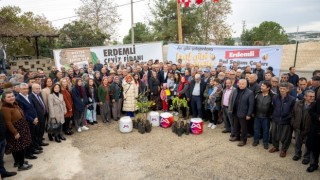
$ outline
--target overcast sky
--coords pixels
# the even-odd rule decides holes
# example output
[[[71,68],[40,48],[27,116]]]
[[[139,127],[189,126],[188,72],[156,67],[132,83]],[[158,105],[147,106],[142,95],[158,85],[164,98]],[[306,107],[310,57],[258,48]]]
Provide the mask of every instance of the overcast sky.
[[[296,32],[299,25],[299,31],[316,31],[320,30],[320,0],[231,0],[233,13],[228,17],[227,21],[232,27],[234,37],[240,36],[242,29],[242,21],[245,20],[248,29],[258,25],[264,21],[275,21],[284,27],[287,32]],[[79,7],[81,4],[80,0],[0,0],[0,7],[8,5],[12,5],[19,6],[24,11],[31,11],[36,14],[43,15],[52,22],[54,26],[60,28],[64,24],[76,19],[76,17],[60,20],[59,19],[75,16],[75,9]],[[122,41],[123,36],[125,36],[130,28],[131,22],[130,5],[125,5],[126,4],[130,3],[130,0],[113,0],[119,5],[123,5],[125,6],[118,7],[118,13],[120,14],[122,21],[119,25],[118,40]],[[138,2],[134,4],[134,22],[143,22],[145,23],[148,16],[150,14],[149,10],[153,0],[143,0],[145,1]]]

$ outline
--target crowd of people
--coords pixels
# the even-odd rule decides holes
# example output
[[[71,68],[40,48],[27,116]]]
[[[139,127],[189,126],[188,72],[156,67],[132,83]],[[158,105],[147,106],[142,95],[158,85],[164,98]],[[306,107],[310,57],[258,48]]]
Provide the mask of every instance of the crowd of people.
[[[12,154],[14,161],[14,165],[19,171],[31,169],[33,165],[24,159],[37,159],[36,155],[43,152],[43,146],[47,146],[44,136],[47,123],[53,120],[63,125],[56,133],[48,133],[48,140],[60,143],[66,139],[65,135],[73,135],[75,130],[78,133],[89,130],[89,126],[97,124],[97,115],[101,116],[102,123],[108,123],[119,120],[123,113],[133,117],[137,110],[136,102],[139,95],[155,102],[151,110],[157,110],[168,111],[174,97],[186,98],[191,108],[182,108],[181,111],[185,117],[189,114],[208,122],[208,128],[215,129],[222,118],[224,126],[222,133],[230,133],[230,141],[239,141],[238,146],[243,146],[247,144],[247,138],[253,137],[253,146],[258,146],[261,138],[264,148],[271,153],[280,152],[280,157],[285,157],[294,135],[295,141],[295,152],[292,160],[297,161],[303,157],[302,164],[310,164],[306,171],[312,172],[318,168],[320,145],[320,70],[315,70],[311,80],[298,76],[295,72],[295,67],[290,67],[289,73],[284,73],[279,77],[275,76],[272,66],[264,70],[259,62],[252,66],[240,67],[235,61],[229,69],[221,63],[214,67],[201,68],[189,63],[183,63],[180,58],[176,64],[169,61],[149,60],[148,62],[130,61],[125,63],[119,62],[111,62],[103,64],[98,60],[97,64],[90,63],[82,68],[72,64],[67,68],[62,66],[59,70],[54,65],[48,75],[41,68],[34,71],[21,68],[13,75],[0,74],[1,100],[2,104],[0,116],[0,172],[2,177],[14,176],[16,172],[7,172],[3,165],[3,153]],[[302,147],[305,143],[305,151],[302,156]],[[273,145],[270,149],[269,144]]]

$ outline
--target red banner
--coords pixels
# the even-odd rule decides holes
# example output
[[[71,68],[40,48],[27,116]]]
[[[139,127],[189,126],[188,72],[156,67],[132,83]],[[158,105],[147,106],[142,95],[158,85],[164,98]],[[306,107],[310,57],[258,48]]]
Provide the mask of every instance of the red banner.
[[[241,50],[229,51],[225,51],[225,58],[227,59],[244,58],[255,58],[259,57],[260,53],[260,50],[258,49],[251,49],[247,50]]]

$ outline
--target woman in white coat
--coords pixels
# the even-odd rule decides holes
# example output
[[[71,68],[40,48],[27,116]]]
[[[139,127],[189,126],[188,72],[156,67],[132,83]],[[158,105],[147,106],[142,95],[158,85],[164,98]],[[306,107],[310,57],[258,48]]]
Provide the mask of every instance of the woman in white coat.
[[[132,77],[129,73],[124,79],[122,84],[123,88],[123,96],[124,100],[123,105],[123,111],[127,112],[127,115],[131,117],[134,117],[134,111],[138,110],[137,109],[136,103],[138,96],[138,86],[135,85]]]
[[[49,122],[51,121],[55,122],[55,119],[57,123],[61,123],[60,129],[59,131],[55,133],[55,141],[59,143],[62,141],[60,140],[66,140],[66,139],[62,134],[62,125],[63,125],[65,121],[64,116],[66,113],[67,112],[65,102],[62,94],[61,93],[61,87],[59,84],[55,84],[52,88],[51,92],[48,97],[49,118]]]

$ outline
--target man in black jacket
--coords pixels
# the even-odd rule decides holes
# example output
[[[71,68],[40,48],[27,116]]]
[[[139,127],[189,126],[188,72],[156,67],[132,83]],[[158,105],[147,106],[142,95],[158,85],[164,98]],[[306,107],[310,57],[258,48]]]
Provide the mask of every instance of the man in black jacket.
[[[253,112],[254,106],[254,93],[250,90],[247,87],[247,81],[244,79],[240,79],[238,84],[238,88],[234,90],[231,101],[229,105],[229,111],[231,111],[233,116],[234,122],[234,126],[235,136],[230,138],[230,141],[237,141],[241,140],[238,146],[242,146],[246,145],[247,139],[247,121],[251,119],[251,116]],[[241,130],[241,137],[240,134],[240,128]]]
[[[262,81],[261,87],[261,91],[257,93],[255,97],[255,101],[254,122],[254,139],[253,146],[258,146],[259,142],[261,130],[261,127],[263,131],[262,136],[263,134],[263,139],[264,149],[268,149],[269,147],[268,142],[269,144],[269,135],[270,121],[272,113],[272,98],[274,94],[272,93],[271,88],[271,83],[268,81]]]
[[[6,128],[3,116],[1,112],[0,113],[0,170],[1,178],[9,177],[13,176],[17,174],[16,172],[10,172],[6,171],[5,166],[4,168],[4,163],[3,159],[6,145]]]
[[[99,71],[101,74],[101,68],[102,70],[103,66],[100,61],[101,60],[97,60],[97,62],[94,66],[93,71]]]
[[[296,73],[295,75],[295,67],[293,66],[292,65],[289,69],[288,78],[288,82],[292,83],[296,88],[298,85],[299,77]]]
[[[248,78],[248,87],[254,94],[255,97],[259,91],[260,93],[260,89],[261,89],[258,83],[257,82],[257,78],[258,78],[256,74],[250,74]],[[251,117],[251,119],[247,121],[248,127],[248,137],[252,137],[254,133],[254,121]]]
[[[314,85],[315,96],[315,100],[316,100],[315,104],[311,107],[310,114],[312,118],[312,123],[311,130],[308,142],[307,143],[307,147],[311,149],[311,152],[313,155],[314,160],[307,169],[307,172],[312,172],[318,169],[319,165],[320,143],[320,85],[319,87],[320,81],[320,77],[318,76],[313,76],[312,81],[313,87]]]
[[[257,75],[257,82],[259,83],[264,80],[265,74],[265,70],[261,68],[261,63],[256,63],[256,67],[253,71],[253,73]]]

